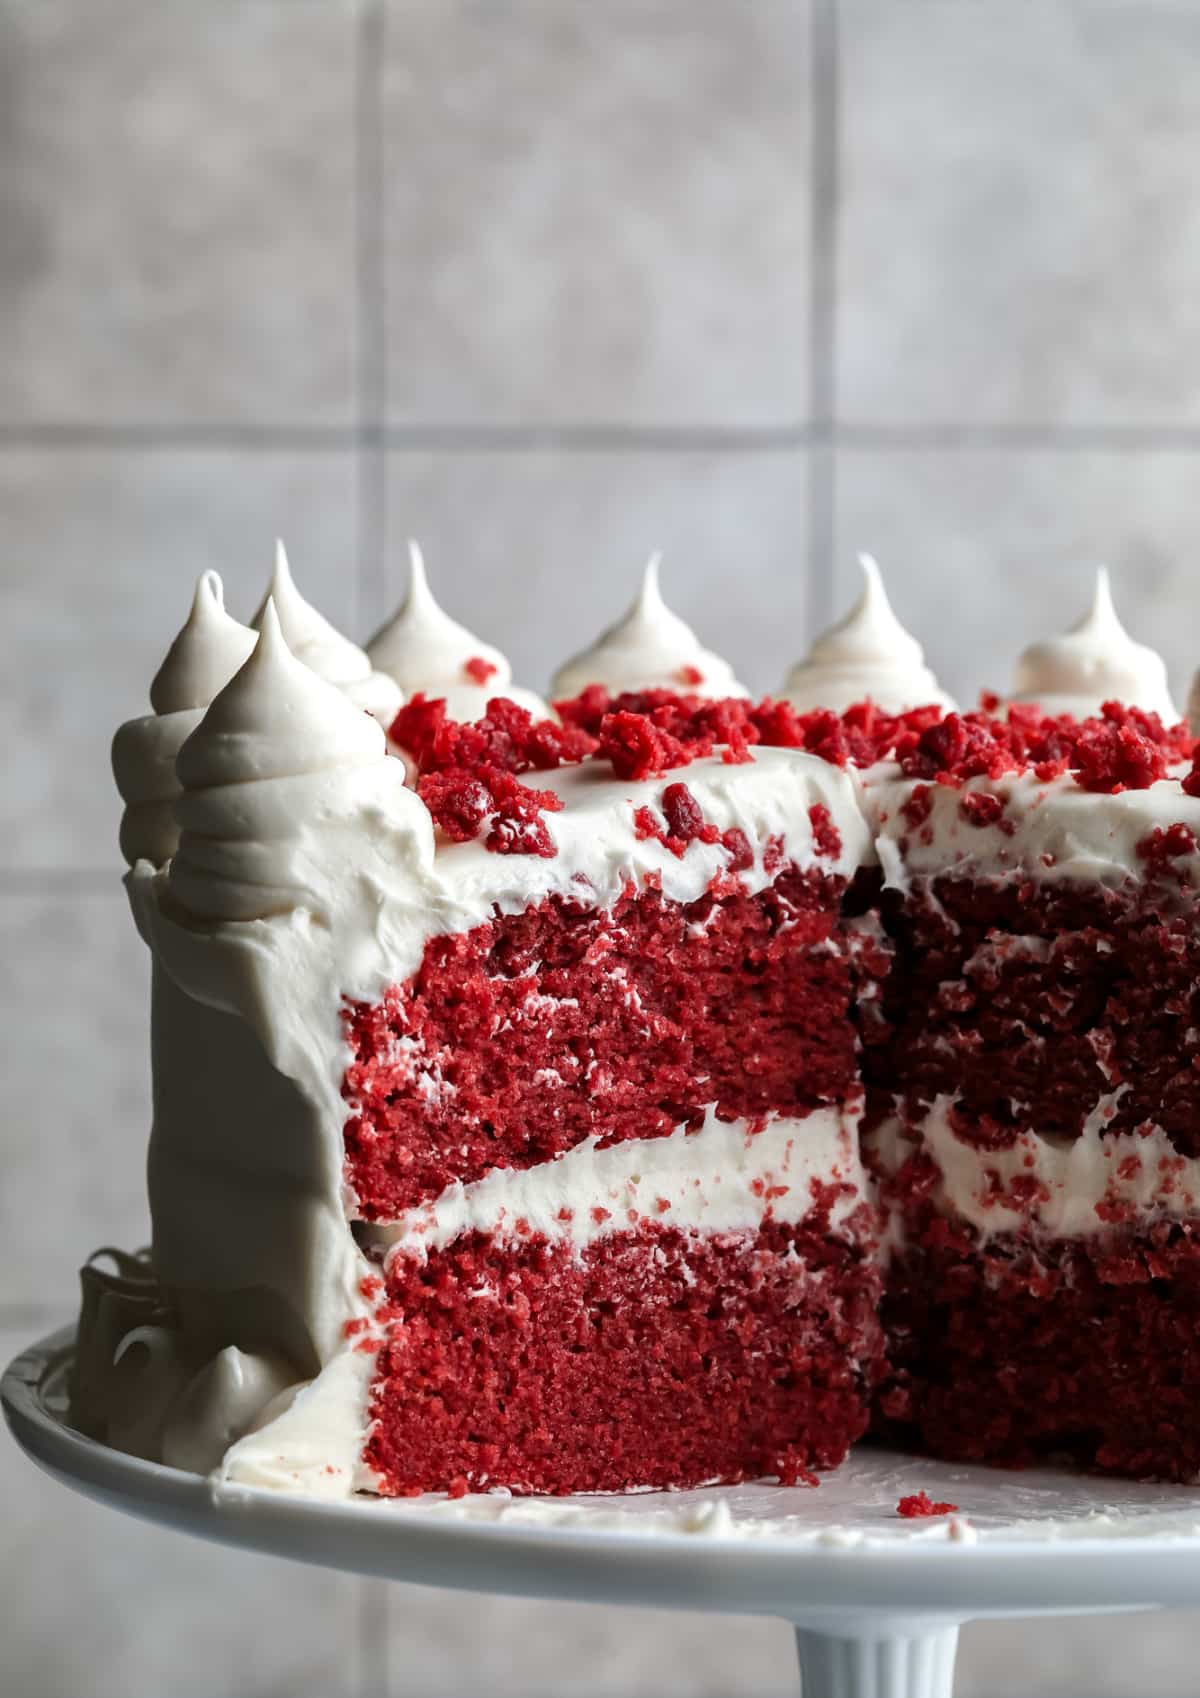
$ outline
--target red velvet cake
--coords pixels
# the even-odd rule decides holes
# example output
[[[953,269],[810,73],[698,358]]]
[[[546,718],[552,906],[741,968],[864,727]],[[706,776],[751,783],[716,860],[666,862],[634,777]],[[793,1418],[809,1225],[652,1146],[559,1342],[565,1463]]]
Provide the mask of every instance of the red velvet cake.
[[[505,660],[437,610],[417,561],[409,603],[365,655],[319,620],[280,567],[255,637],[227,616],[209,579],[151,692],[155,713],[122,729],[115,749],[132,903],[154,959],[152,1257],[86,1268],[74,1419],[113,1444],[233,1479],[318,1492],[618,1491],[766,1478],[809,1484],[873,1428],[944,1457],[1018,1462],[1061,1452],[1097,1469],[1191,1481],[1200,1475],[1200,992],[1200,778],[1154,657],[1124,636],[1103,592],[1083,626],[1027,655],[1021,679],[1045,703],[958,714],[891,613],[873,566],[860,605],[791,673],[781,696],[754,703],[661,601],[653,571],[629,616],[562,674],[581,689],[552,713],[511,700]]]

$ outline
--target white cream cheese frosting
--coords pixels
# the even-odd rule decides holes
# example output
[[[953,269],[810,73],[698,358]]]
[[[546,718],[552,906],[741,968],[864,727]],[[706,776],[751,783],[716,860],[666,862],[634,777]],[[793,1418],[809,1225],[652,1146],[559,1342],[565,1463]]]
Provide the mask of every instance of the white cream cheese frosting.
[[[512,684],[512,668],[506,656],[494,646],[484,642],[445,612],[432,594],[420,548],[410,540],[410,576],[407,596],[398,612],[371,638],[366,648],[373,664],[396,680],[409,697],[417,694],[445,700],[449,716],[456,720],[473,721],[482,716],[490,700],[503,695],[538,718],[547,718],[551,710],[538,695]],[[474,661],[492,670],[482,683],[468,669]]]
[[[632,1139],[605,1148],[592,1136],[553,1160],[525,1170],[496,1170],[471,1184],[452,1183],[440,1197],[372,1234],[372,1242],[394,1255],[425,1257],[473,1231],[516,1241],[531,1231],[581,1251],[601,1238],[647,1221],[684,1230],[730,1232],[757,1230],[763,1219],[763,1198],[769,1188],[772,1218],[793,1224],[813,1210],[813,1182],[847,1186],[831,1208],[831,1223],[838,1226],[865,1198],[865,1182],[858,1149],[856,1113],[825,1106],[800,1119],[779,1116],[757,1131],[744,1120],[720,1121],[711,1105],[701,1126],[692,1132],[682,1125],[666,1138]]]
[[[255,634],[225,612],[221,579],[215,571],[206,571],[198,581],[188,619],[175,638],[152,683],[149,694],[153,713],[127,722],[118,729],[112,747],[112,764],[117,787],[126,805],[119,834],[122,851],[130,865],[142,858],[161,865],[174,852],[179,837],[172,806],[179,789],[174,762],[181,746],[199,722],[203,712],[255,647]]]
[[[1179,717],[1170,696],[1165,663],[1157,652],[1134,641],[1121,624],[1113,603],[1107,569],[1098,568],[1091,606],[1078,622],[1061,636],[1033,643],[1022,653],[1017,663],[1012,702],[1038,704],[1047,714],[1069,714],[1080,719],[1097,714],[1107,699],[1159,714],[1165,724],[1175,724]]]
[[[272,600],[286,644],[294,655],[321,678],[339,688],[355,705],[374,716],[386,729],[403,702],[403,689],[387,671],[376,671],[364,650],[336,630],[299,592],[294,582],[282,541],[277,541],[274,569],[267,592],[252,622],[255,629],[261,629],[267,601]]]
[[[861,793],[872,828],[875,849],[888,886],[906,891],[914,877],[1006,877],[1050,883],[1071,880],[1112,888],[1145,878],[1151,866],[1137,847],[1154,832],[1183,822],[1200,842],[1200,799],[1183,793],[1176,778],[1161,779],[1143,789],[1129,789],[1113,794],[1084,790],[1068,773],[1049,782],[1039,781],[1033,772],[1011,773],[995,779],[971,779],[960,787],[925,784],[927,814],[919,829],[908,822],[903,810],[919,781],[902,776],[895,763],[882,763],[863,776]],[[997,797],[1002,809],[997,819],[980,825],[963,812],[962,801],[977,792]],[[1200,888],[1200,849],[1173,858],[1173,871],[1194,888]]]
[[[943,691],[925,661],[921,644],[900,624],[888,600],[876,561],[864,553],[859,558],[865,581],[862,592],[848,614],[816,639],[806,657],[791,667],[779,694],[801,712],[824,708],[838,713],[867,698],[887,713],[896,713],[932,703],[951,711],[956,703]]]
[[[702,646],[694,631],[664,604],[659,583],[660,555],[654,554],[646,566],[641,587],[628,611],[616,624],[604,631],[591,647],[568,660],[554,676],[550,692],[556,702],[574,697],[589,685],[599,684],[613,694],[629,691],[664,689],[708,698],[747,697],[749,692],[738,682],[728,662]]]
[[[983,1238],[1029,1228],[1050,1239],[1091,1237],[1106,1229],[1103,1205],[1114,1204],[1140,1222],[1195,1216],[1200,1205],[1200,1160],[1180,1156],[1160,1126],[1107,1135],[1105,1129],[1127,1085],[1102,1095],[1086,1118],[1078,1138],[1055,1138],[1023,1130],[1007,1148],[983,1149],[959,1137],[952,1123],[953,1098],[938,1095],[919,1124],[906,1132],[898,1119],[888,1118],[868,1141],[884,1173],[894,1173],[920,1147],[937,1163],[939,1181],[931,1197],[942,1213],[968,1222]],[[898,1223],[893,1223],[893,1235],[901,1235]]]
[[[261,633],[253,654],[213,703],[180,751],[176,768],[183,792],[175,808],[182,835],[170,872],[171,894],[188,913],[212,919],[248,920],[319,904],[331,884],[331,825],[361,812],[386,810],[403,824],[407,848],[418,844],[417,857],[432,856],[432,828],[426,808],[404,786],[403,764],[388,755],[385,735],[379,723],[290,653],[270,597],[260,615]]]

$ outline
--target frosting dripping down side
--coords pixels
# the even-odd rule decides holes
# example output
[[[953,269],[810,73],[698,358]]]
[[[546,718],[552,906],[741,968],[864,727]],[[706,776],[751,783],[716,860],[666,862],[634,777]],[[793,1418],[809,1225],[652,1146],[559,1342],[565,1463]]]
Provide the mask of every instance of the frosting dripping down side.
[[[780,694],[801,712],[824,708],[838,713],[867,698],[886,712],[895,713],[934,703],[951,712],[956,707],[925,663],[922,646],[900,623],[890,605],[876,561],[866,554],[858,556],[865,580],[862,594],[844,618],[814,640],[808,655],[790,669]]]
[[[550,690],[555,701],[576,696],[589,685],[601,685],[614,694],[629,691],[664,689],[708,698],[747,697],[749,692],[738,682],[728,662],[702,646],[694,631],[664,604],[659,585],[660,555],[656,554],[648,561],[640,591],[624,617],[600,635],[593,646],[568,660],[555,674]]]

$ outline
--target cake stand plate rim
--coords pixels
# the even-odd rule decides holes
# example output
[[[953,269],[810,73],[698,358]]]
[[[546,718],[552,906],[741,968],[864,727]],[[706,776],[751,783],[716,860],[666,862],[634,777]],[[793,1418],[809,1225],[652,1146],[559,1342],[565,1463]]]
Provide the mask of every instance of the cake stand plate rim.
[[[32,1460],[68,1487],[137,1517],[214,1541],[341,1570],[422,1584],[532,1596],[778,1616],[812,1625],[860,1621],[947,1623],[982,1617],[1177,1607],[1200,1604],[1200,1492],[1182,1486],[1159,1491],[1187,1495],[1174,1526],[1155,1516],[1106,1519],[1102,1533],[1057,1536],[985,1527],[952,1533],[948,1521],[898,1524],[891,1538],[859,1537],[834,1524],[824,1537],[745,1525],[698,1530],[612,1524],[613,1511],[647,1498],[557,1500],[579,1509],[581,1521],[543,1525],[494,1519],[458,1519],[446,1500],[318,1500],[266,1489],[229,1486],[119,1452],[73,1431],[43,1397],[43,1387],[68,1361],[75,1328],[67,1326],[27,1347],[0,1378],[0,1402],[15,1440]],[[880,1450],[878,1463],[914,1478],[935,1472],[936,1465]],[[689,1497],[736,1502],[739,1488],[715,1488]],[[1037,1474],[1010,1477],[1037,1494]],[[995,1477],[996,1470],[967,1470],[959,1477]],[[660,1506],[674,1502],[670,1494],[651,1494]],[[1100,1504],[1109,1482],[1094,1482]]]

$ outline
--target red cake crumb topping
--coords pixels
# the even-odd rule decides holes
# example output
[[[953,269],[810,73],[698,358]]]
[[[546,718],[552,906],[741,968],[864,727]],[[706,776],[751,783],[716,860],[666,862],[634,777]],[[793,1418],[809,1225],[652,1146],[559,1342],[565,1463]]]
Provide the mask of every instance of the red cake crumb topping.
[[[958,787],[972,777],[995,778],[1031,770],[1040,781],[1047,781],[1070,769],[1081,788],[1112,793],[1147,786],[1166,774],[1171,763],[1189,756],[1193,742],[1185,725],[1166,728],[1156,714],[1106,701],[1099,717],[1082,720],[1042,714],[1038,708],[1012,704],[1003,719],[980,713],[946,715],[922,729],[905,725],[895,738],[894,753],[905,775]]]
[[[1106,719],[1103,723],[1085,722],[1075,742],[1072,764],[1077,782],[1082,788],[1095,792],[1116,793],[1124,790],[1145,788],[1166,775],[1169,763],[1168,751],[1135,725],[1114,723]]]
[[[677,669],[676,675],[680,683],[687,689],[693,689],[704,683],[704,676],[701,670],[692,664],[686,664]]]
[[[1176,822],[1165,828],[1156,828],[1136,844],[1136,853],[1151,865],[1161,868],[1169,867],[1174,860],[1195,853],[1197,846],[1195,835],[1184,822]]]
[[[934,1517],[958,1512],[958,1506],[949,1502],[932,1502],[925,1491],[922,1490],[914,1494],[901,1497],[896,1508],[897,1515],[904,1518]]]
[[[917,784],[901,807],[901,815],[910,826],[915,829],[927,823],[931,815],[934,793],[932,787],[926,784]]]
[[[711,742],[684,744],[669,732],[661,728],[647,715],[621,711],[605,715],[599,727],[599,756],[611,762],[618,779],[638,781],[657,776],[673,768],[684,766],[700,756],[711,752]]]
[[[528,854],[549,858],[558,853],[542,815],[543,811],[562,811],[562,801],[555,793],[522,785],[509,771],[483,764],[475,769],[455,768],[423,775],[416,786],[437,827],[453,842],[468,841],[478,835],[485,821],[490,821],[484,847],[495,853]]]
[[[540,1237],[502,1244],[472,1232],[425,1260],[397,1256],[388,1270],[389,1298],[397,1319],[378,1358],[366,1459],[381,1474],[385,1495],[501,1484],[519,1492],[561,1493],[738,1481],[772,1476],[787,1484],[816,1484],[814,1470],[837,1465],[866,1427],[866,1407],[880,1366],[879,1274],[866,1255],[871,1239],[838,1229],[818,1209],[798,1226],[768,1222],[757,1232],[700,1235],[655,1222],[600,1238],[580,1252]]]
[[[959,801],[959,813],[972,826],[979,828],[990,826],[998,822],[1003,812],[1003,802],[999,797],[991,794],[978,792],[968,792]]]
[[[468,680],[482,687],[497,673],[498,667],[493,663],[480,656],[473,656],[464,661],[463,670]]]
[[[481,719],[469,725],[448,718],[444,699],[429,699],[419,693],[400,709],[391,727],[392,738],[411,753],[419,771],[417,790],[439,828],[453,843],[471,840],[490,821],[484,845],[493,852],[551,857],[557,853],[542,813],[561,811],[562,802],[554,793],[521,784],[516,775],[533,770],[541,771],[576,762],[595,749],[595,741],[580,730],[535,718],[505,697],[493,698]]]
[[[458,770],[500,769],[515,775],[531,770],[544,771],[579,762],[596,749],[595,739],[579,729],[547,719],[539,720],[504,696],[491,699],[482,718],[470,724],[448,718],[445,700],[417,694],[399,710],[389,730],[393,740],[411,754],[421,774]]]
[[[842,849],[841,835],[834,824],[828,808],[824,803],[814,803],[808,810],[810,823],[813,833],[814,847],[818,856],[836,860]]]
[[[634,810],[635,834],[641,840],[658,840],[675,856],[682,857],[690,843],[697,841],[710,844],[721,841],[721,835],[716,826],[705,821],[699,805],[686,784],[674,783],[664,789],[661,801],[664,818],[661,822],[649,806],[640,806]],[[743,843],[745,834],[739,833]]]

